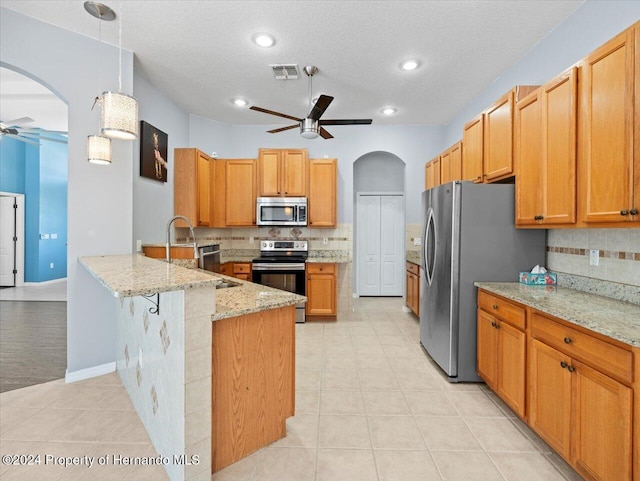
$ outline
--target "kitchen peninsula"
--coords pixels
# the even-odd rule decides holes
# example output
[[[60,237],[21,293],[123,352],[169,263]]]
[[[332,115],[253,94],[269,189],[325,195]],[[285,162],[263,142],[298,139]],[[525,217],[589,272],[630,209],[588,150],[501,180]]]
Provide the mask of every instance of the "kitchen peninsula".
[[[306,299],[301,296],[233,279],[239,286],[223,289],[215,289],[226,277],[186,268],[138,255],[80,257],[80,262],[114,297],[114,315],[117,328],[116,363],[119,375],[159,455],[167,457],[166,470],[172,481],[198,479],[206,472],[211,473],[286,435],[285,419],[294,414],[295,377],[294,373],[295,341],[294,305]]]

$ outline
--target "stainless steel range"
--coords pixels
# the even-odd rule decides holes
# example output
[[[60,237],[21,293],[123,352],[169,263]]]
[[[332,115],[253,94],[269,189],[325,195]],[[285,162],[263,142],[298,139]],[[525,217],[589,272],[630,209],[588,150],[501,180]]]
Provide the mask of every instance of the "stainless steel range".
[[[252,282],[302,295],[305,295],[305,263],[308,256],[308,241],[272,241],[261,241],[260,247],[261,256],[252,261]],[[305,322],[305,304],[297,304],[296,309],[296,322]]]

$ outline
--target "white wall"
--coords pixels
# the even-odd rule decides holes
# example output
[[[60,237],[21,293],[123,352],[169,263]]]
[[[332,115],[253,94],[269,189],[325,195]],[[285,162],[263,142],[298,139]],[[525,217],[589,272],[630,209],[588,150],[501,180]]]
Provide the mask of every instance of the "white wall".
[[[132,225],[132,142],[113,141],[113,164],[108,167],[89,164],[86,159],[86,137],[98,131],[98,109],[91,110],[93,99],[105,89],[118,90],[118,53],[117,49],[6,9],[0,8],[0,62],[2,66],[14,69],[42,83],[67,103],[69,116],[68,221],[68,297],[67,322],[68,372],[113,362],[114,358],[115,335],[113,300],[109,299],[104,289],[95,290],[79,271],[83,268],[77,264],[77,258],[83,256],[131,253]],[[122,57],[122,74],[123,90],[132,92],[133,54],[124,50]],[[101,82],[98,86],[98,72],[101,76]],[[100,46],[100,57],[95,55]]]

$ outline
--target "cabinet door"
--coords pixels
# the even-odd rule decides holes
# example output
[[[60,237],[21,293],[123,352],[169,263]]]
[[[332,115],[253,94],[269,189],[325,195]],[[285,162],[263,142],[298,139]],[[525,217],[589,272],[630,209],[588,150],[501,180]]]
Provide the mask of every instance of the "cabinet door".
[[[570,365],[571,361],[569,357],[533,338],[530,345],[529,400],[529,424],[546,442],[568,460],[570,455],[571,423],[571,374],[565,366]]]
[[[281,152],[278,150],[272,150],[260,149],[257,165],[258,165],[257,174],[258,192],[259,196],[280,196],[281,174]]]
[[[447,149],[440,157],[440,172],[441,174],[440,183],[444,184],[449,182],[452,180],[451,171],[451,152]]]
[[[306,309],[306,315],[318,315],[335,316],[337,312],[336,307],[336,278],[335,274],[307,274],[306,294],[307,298]]]
[[[418,316],[420,315],[420,278],[418,275],[412,274],[413,280],[413,307],[412,309],[415,315]]]
[[[464,126],[462,142],[464,146],[462,161],[462,180],[472,181],[476,183],[483,183],[483,177],[484,138],[484,114],[480,114]]]
[[[513,173],[513,120],[514,92],[510,91],[502,97],[494,104],[485,111],[484,140],[484,178],[488,181],[508,176]]]
[[[498,363],[498,393],[503,400],[521,417],[525,416],[526,359],[526,337],[525,333],[513,327],[506,323],[502,322],[498,324],[499,338]]]
[[[497,320],[482,310],[478,310],[477,317],[477,356],[478,374],[492,389],[497,390],[498,382],[498,330],[495,326]]]
[[[304,197],[307,195],[307,166],[308,162],[307,157],[306,150],[291,150],[283,152],[282,164],[283,168],[281,194],[285,196]]]
[[[309,185],[308,208],[308,223],[309,227],[337,227],[337,159],[312,159],[309,163]]]
[[[450,154],[451,158],[450,165],[451,180],[462,180],[462,142],[459,142],[450,148]]]
[[[211,191],[210,186],[210,162],[213,160],[201,152],[198,152],[197,161],[197,184],[198,206],[197,226],[209,226],[210,222]]]
[[[515,150],[516,182],[516,225],[529,225],[538,223],[542,214],[542,178],[544,168],[542,146],[543,141],[542,126],[542,104],[539,90],[529,95],[518,104],[516,112],[516,128],[515,132],[516,146]]]
[[[604,481],[631,481],[632,451],[632,390],[616,381],[583,364],[572,360],[573,374],[573,411],[574,415],[573,432],[573,454],[572,459],[578,471],[587,477]]]
[[[441,166],[440,158],[438,157],[432,161],[433,163],[433,178],[434,186],[442,185]]]
[[[252,159],[227,159],[226,166],[226,225],[231,226],[251,226],[255,225],[256,206],[255,181],[255,161]]]
[[[617,36],[596,50],[581,62],[580,94],[581,104],[581,119],[579,171],[579,191],[581,219],[586,222],[617,222],[634,220],[629,213],[631,209],[640,209],[640,205],[634,202],[634,162],[637,168],[640,160],[634,160],[633,143],[634,114],[633,103],[634,75],[634,36],[632,28]]]
[[[543,156],[544,162],[542,191],[543,195],[542,215],[544,224],[560,224],[575,223],[576,217],[576,141],[577,119],[577,68],[572,68],[566,73],[546,84],[542,89]]]
[[[405,272],[406,296],[406,306],[413,311],[414,301],[413,297],[414,295],[414,289],[413,284],[414,276],[408,271]]]
[[[425,190],[429,190],[431,188],[435,186],[434,177],[434,161],[432,160],[425,165]]]

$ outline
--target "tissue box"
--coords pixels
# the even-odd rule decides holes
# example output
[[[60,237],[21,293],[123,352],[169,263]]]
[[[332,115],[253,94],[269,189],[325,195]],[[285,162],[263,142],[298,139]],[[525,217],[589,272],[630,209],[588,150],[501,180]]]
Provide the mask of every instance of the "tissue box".
[[[552,272],[541,273],[521,272],[519,274],[519,282],[523,284],[530,285],[556,285],[557,281],[557,274]]]

